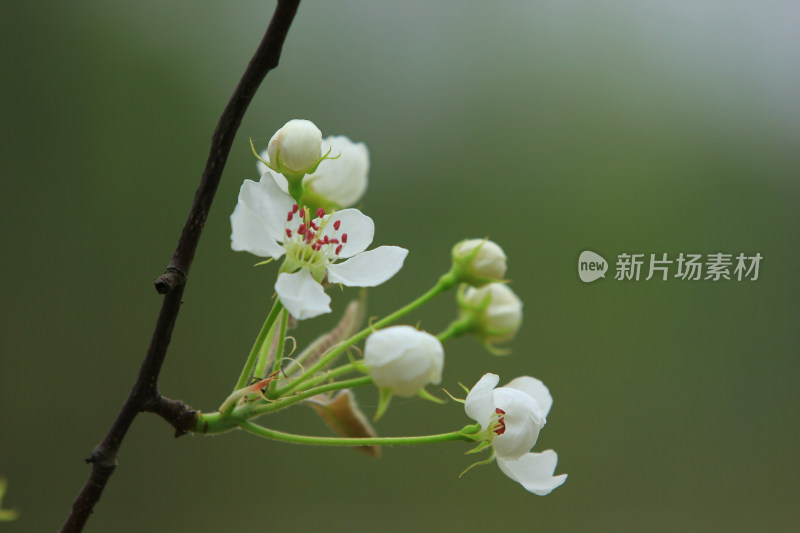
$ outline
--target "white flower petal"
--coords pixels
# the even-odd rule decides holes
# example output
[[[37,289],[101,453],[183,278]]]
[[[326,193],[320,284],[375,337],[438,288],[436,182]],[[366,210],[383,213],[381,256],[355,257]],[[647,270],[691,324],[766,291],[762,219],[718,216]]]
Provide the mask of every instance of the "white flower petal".
[[[246,179],[240,188],[239,201],[245,204],[263,223],[272,238],[278,242],[283,242],[286,216],[294,204],[294,200],[287,194],[281,191],[271,176],[264,175],[258,183]]]
[[[299,320],[311,318],[331,312],[330,299],[319,282],[315,281],[308,270],[304,268],[294,273],[281,273],[276,281],[275,289],[283,305],[293,317]]]
[[[567,474],[553,476],[557,461],[557,453],[551,449],[540,453],[528,453],[518,459],[510,460],[497,457],[497,463],[501,470],[510,478],[518,482],[528,491],[538,495],[545,495],[563,484],[567,478]]]
[[[495,413],[495,408],[493,394],[493,390],[499,382],[499,376],[491,373],[486,373],[472,388],[467,396],[465,403],[465,410],[467,415],[474,420],[480,423],[482,429],[486,429],[490,423],[492,415]]]
[[[505,429],[502,434],[496,436],[492,442],[497,456],[509,459],[516,459],[530,451],[537,441],[540,429],[544,426],[545,420],[535,399],[522,391],[505,387],[493,390],[493,400],[495,408],[502,410]]]
[[[272,171],[263,163],[257,160],[256,167],[262,179],[267,173],[271,176],[281,190],[287,194],[288,194],[288,181],[283,175]],[[265,150],[260,153],[260,157],[266,161],[269,161],[268,151]],[[306,179],[309,178],[307,174]]]
[[[240,201],[236,206],[231,218],[231,246],[234,251],[246,251],[261,257],[271,257],[276,260],[284,254],[284,250],[273,238],[260,218],[244,203]]]
[[[347,243],[343,243],[343,248],[339,255],[342,258],[349,258],[366,250],[373,240],[374,234],[374,223],[371,218],[357,210],[352,208],[339,211],[329,216],[327,224],[322,233],[323,237],[326,235],[341,240],[343,234],[347,234]],[[336,221],[341,222],[338,231],[333,227]]]
[[[365,287],[371,287],[379,285],[391,278],[399,271],[408,253],[406,249],[394,246],[382,246],[375,249],[361,253],[341,263],[329,265],[327,270],[328,274],[328,281],[332,283],[340,283],[346,286]]]
[[[538,379],[528,376],[523,376],[514,379],[503,387],[519,390],[529,395],[535,399],[541,408],[542,414],[546,417],[550,410],[553,403],[552,397],[547,387]]]
[[[310,188],[330,201],[344,207],[355,204],[361,197],[367,188],[369,164],[369,154],[366,146],[362,143],[355,143],[345,136],[329,136],[322,142],[322,155],[328,153],[329,148],[331,157],[340,156],[336,159],[327,159],[322,162],[315,173],[306,177]]]

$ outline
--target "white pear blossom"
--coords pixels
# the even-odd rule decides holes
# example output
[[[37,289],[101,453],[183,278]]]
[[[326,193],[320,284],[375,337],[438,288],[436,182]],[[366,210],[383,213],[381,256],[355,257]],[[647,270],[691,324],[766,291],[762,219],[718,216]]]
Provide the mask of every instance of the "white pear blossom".
[[[271,163],[275,168],[282,169],[295,174],[302,174],[312,169],[318,162],[322,156],[321,149],[322,139],[320,130],[310,121],[302,119],[293,119],[288,122],[273,135],[268,145],[268,155]]]
[[[390,327],[376,331],[367,338],[364,351],[364,361],[374,382],[378,387],[385,388],[394,394],[405,397],[415,396],[426,384],[440,384],[444,359],[444,351],[441,343],[435,336],[406,325]]]
[[[492,283],[480,288],[468,287],[459,298],[460,309],[461,315],[473,314],[474,334],[488,344],[507,341],[513,338],[521,325],[522,319],[522,302],[516,294],[504,283]]]
[[[236,208],[231,216],[231,248],[236,251],[246,251],[258,256],[276,259],[286,256],[274,288],[282,304],[296,319],[308,319],[330,311],[330,298],[323,289],[322,282],[340,283],[347,286],[368,287],[379,285],[394,276],[402,266],[408,250],[394,246],[382,246],[366,252],[374,236],[373,220],[356,209],[345,209],[328,215],[320,208],[313,216],[307,208],[300,208],[288,194],[281,190],[271,176],[266,175],[258,182],[245,180],[241,187]]]
[[[478,422],[486,433],[493,447],[498,466],[509,477],[518,482],[528,491],[538,495],[545,495],[565,482],[567,474],[553,476],[557,461],[557,454],[552,450],[531,454],[530,449],[535,445],[540,431],[544,426],[553,401],[548,389],[540,380],[528,376],[518,377],[503,387],[496,388],[500,378],[496,374],[486,373],[470,391],[465,402],[465,410],[468,416]]]
[[[455,267],[459,272],[459,276],[462,280],[475,286],[482,286],[489,283],[503,280],[507,267],[507,258],[502,248],[494,242],[486,239],[467,239],[456,244],[452,250],[452,259]]]
[[[329,136],[322,141],[321,154],[330,153],[330,158],[323,160],[314,173],[305,175],[303,182],[307,188],[306,194],[311,196],[318,204],[346,207],[354,205],[360,200],[367,188],[369,167],[369,153],[365,143],[355,143],[345,136]],[[288,182],[284,176],[271,170],[262,162],[258,160],[257,165],[260,176],[269,173],[283,191],[288,192]],[[263,160],[271,161],[269,151],[265,149],[260,155]]]

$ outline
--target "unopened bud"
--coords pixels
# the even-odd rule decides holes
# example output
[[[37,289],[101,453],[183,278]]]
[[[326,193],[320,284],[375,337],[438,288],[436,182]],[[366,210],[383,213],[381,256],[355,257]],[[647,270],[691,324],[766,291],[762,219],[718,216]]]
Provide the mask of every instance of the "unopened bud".
[[[469,287],[459,295],[460,316],[465,317],[470,317],[471,329],[472,333],[486,344],[490,345],[510,340],[514,337],[522,322],[522,303],[518,296],[504,283],[492,283],[481,288]]]
[[[459,281],[478,287],[495,282],[502,281],[506,271],[506,256],[501,247],[494,242],[486,239],[469,239],[457,243],[452,250],[453,270]]]
[[[293,119],[288,122],[272,136],[268,146],[268,154],[270,163],[278,172],[303,175],[314,171],[322,158],[322,139],[321,132],[311,121],[300,119]]]

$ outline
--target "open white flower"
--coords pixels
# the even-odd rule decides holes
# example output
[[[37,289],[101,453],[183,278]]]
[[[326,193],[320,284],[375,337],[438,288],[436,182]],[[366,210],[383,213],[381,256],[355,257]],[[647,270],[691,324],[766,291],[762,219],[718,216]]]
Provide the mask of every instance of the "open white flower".
[[[265,174],[259,182],[245,180],[241,187],[236,208],[231,216],[231,248],[236,251],[246,251],[258,256],[276,259],[286,256],[275,286],[276,291],[284,307],[297,319],[308,319],[330,311],[330,298],[325,292],[321,284],[324,280],[349,286],[368,287],[379,285],[394,276],[402,266],[408,250],[394,246],[382,246],[366,252],[374,236],[373,220],[356,209],[345,209],[328,215],[320,208],[313,217],[306,208],[299,208],[288,194],[281,190],[271,176]]]
[[[388,389],[391,393],[406,397],[410,397],[420,392],[423,387],[429,383],[440,384],[444,359],[444,350],[441,343],[435,336],[406,325],[390,327],[376,331],[367,338],[364,351],[364,361],[375,384],[379,387]]]
[[[330,153],[330,158],[322,161],[315,172],[305,176],[303,182],[307,188],[304,196],[308,196],[312,203],[323,206],[346,207],[354,205],[360,200],[367,188],[369,165],[369,153],[365,143],[355,143],[345,136],[329,136],[322,141],[321,154]],[[257,161],[257,167],[260,175],[269,174],[283,191],[288,193],[288,182],[284,176],[270,170],[263,162]],[[259,155],[262,159],[270,161],[269,151],[265,150]]]
[[[497,375],[489,373],[484,375],[470,391],[465,402],[465,409],[468,416],[478,422],[487,433],[499,467],[509,477],[518,482],[528,491],[538,495],[545,495],[565,482],[567,475],[553,476],[557,461],[557,454],[552,449],[539,453],[530,453],[538,438],[539,432],[546,422],[546,417],[552,405],[553,401],[548,389],[540,380],[528,376],[518,377],[503,387],[495,388],[500,381]]]

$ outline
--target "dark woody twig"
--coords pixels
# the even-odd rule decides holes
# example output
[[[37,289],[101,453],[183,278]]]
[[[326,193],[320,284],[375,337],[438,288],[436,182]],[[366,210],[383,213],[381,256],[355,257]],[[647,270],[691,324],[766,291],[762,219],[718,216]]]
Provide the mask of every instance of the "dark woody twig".
[[[116,467],[118,451],[127,432],[135,417],[144,410],[158,413],[175,428],[177,437],[194,427],[197,413],[181,402],[162,397],[158,387],[158,379],[181,303],[181,298],[196,249],[236,133],[246,110],[266,74],[278,65],[282,47],[300,0],[279,0],[266,33],[244,73],[222,114],[212,137],[210,152],[195,198],[175,251],[165,273],[154,281],[158,292],[165,295],[152,338],[137,379],[111,428],[86,461],[92,464],[91,473],[73,504],[71,513],[61,528],[61,533],[75,533],[81,531]]]

